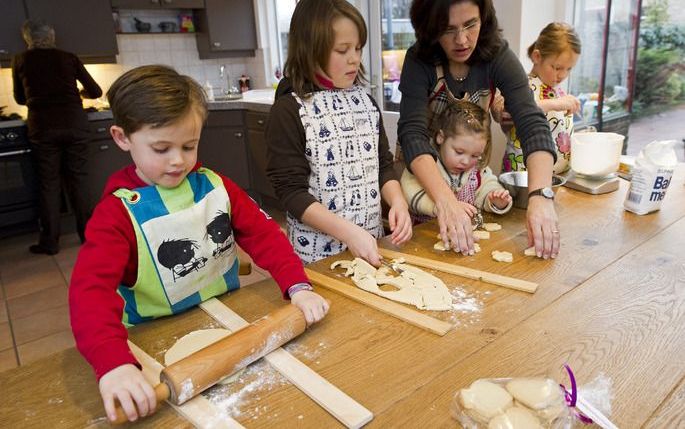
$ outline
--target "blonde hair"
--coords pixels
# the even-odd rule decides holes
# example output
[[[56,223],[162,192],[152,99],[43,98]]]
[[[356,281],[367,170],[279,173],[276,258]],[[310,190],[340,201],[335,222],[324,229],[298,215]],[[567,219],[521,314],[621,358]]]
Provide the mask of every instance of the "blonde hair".
[[[361,48],[366,44],[367,36],[367,28],[363,18],[357,9],[346,0],[300,0],[297,5],[292,16],[288,38],[288,51],[284,69],[284,73],[289,79],[294,91],[298,96],[305,97],[316,89],[316,75],[317,69],[325,69],[330,57],[334,42],[335,36],[332,25],[335,20],[341,18],[347,18],[354,22],[358,30]],[[366,80],[362,64],[355,80],[356,85]]]
[[[490,129],[489,114],[477,104],[464,100],[456,100],[448,105],[437,117],[437,131],[434,137],[436,142],[438,134],[442,132],[445,138],[451,138],[466,134],[480,134],[484,136],[486,143],[478,165],[480,169],[488,164],[491,152],[491,134]]]
[[[527,52],[528,57],[532,59],[532,55],[535,50],[539,51],[542,58],[553,56],[557,56],[567,51],[573,52],[579,55],[581,54],[581,42],[579,36],[571,25],[561,22],[554,22],[547,25],[540,33],[536,41],[530,45]]]

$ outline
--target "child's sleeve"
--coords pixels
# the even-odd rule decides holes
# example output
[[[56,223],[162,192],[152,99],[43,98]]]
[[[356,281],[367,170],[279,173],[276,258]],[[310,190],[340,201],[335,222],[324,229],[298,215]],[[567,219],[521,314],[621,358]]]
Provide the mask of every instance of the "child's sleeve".
[[[265,137],[267,148],[267,174],[273,186],[278,199],[285,209],[297,219],[301,219],[302,215],[309,205],[317,201],[309,192],[309,183],[310,167],[305,155],[306,135],[299,114],[299,105],[293,96],[286,95],[279,98],[271,109],[265,132]]]
[[[310,283],[304,271],[303,265],[300,259],[295,253],[290,243],[278,224],[269,216],[249,197],[247,193],[226,177],[222,177],[231,203],[231,222],[237,243],[253,260],[260,267],[268,271],[277,283],[283,294],[284,298],[288,298],[287,290],[291,286],[298,283]]]
[[[490,204],[487,195],[491,192],[497,190],[504,189],[498,180],[497,176],[493,174],[491,169],[489,167],[485,167],[480,171],[481,183],[476,192],[476,198],[475,205],[485,211],[500,214],[506,214],[512,207],[513,203],[511,201],[504,209],[500,209]]]
[[[416,177],[405,168],[400,181],[401,186],[409,206],[409,211],[412,213],[422,215],[435,216],[434,210],[435,208],[435,204],[426,192]]]
[[[120,201],[115,196],[107,196],[99,203],[87,225],[86,232],[86,241],[80,249],[71,278],[69,289],[69,306],[72,329],[77,348],[94,369],[98,380],[109,371],[124,364],[139,365],[127,345],[127,331],[122,322],[124,302],[117,292],[117,288],[122,282],[131,251],[131,238],[135,246],[135,236],[129,217]]]

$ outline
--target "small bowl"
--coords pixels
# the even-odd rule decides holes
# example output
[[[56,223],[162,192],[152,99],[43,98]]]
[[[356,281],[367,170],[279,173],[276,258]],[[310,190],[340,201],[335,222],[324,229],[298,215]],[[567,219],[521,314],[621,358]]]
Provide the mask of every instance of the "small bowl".
[[[526,209],[528,202],[528,183],[527,171],[514,171],[503,173],[499,176],[499,181],[507,191],[508,190],[512,197],[514,207]],[[555,189],[564,184],[566,180],[563,176],[554,175],[552,178],[552,188]]]

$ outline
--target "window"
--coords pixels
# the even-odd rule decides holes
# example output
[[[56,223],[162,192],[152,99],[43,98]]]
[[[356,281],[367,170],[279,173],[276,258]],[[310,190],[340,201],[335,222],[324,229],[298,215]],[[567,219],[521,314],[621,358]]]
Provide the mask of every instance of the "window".
[[[276,15],[276,26],[278,58],[278,62],[281,73],[287,57],[288,41],[288,36],[291,18],[298,0],[274,0],[274,3]]]
[[[399,106],[401,95],[398,88],[403,64],[406,51],[415,41],[414,31],[409,18],[411,0],[382,0],[381,9],[381,47],[382,69],[383,107],[385,111],[399,111]]]

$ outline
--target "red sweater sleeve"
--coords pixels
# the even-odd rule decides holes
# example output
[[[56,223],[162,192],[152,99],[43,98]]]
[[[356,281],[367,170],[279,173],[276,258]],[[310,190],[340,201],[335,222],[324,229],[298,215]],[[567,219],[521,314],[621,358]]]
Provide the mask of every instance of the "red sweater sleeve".
[[[277,283],[282,291],[284,298],[288,298],[287,289],[297,283],[309,283],[300,259],[295,253],[289,241],[277,223],[272,219],[250,198],[246,192],[225,176],[221,176],[230,199],[231,205],[231,218],[232,226],[238,245],[247,252],[258,266],[268,271]]]
[[[87,225],[85,242],[81,248],[72,275],[69,290],[69,300],[71,323],[77,348],[94,369],[98,379],[111,370],[126,363],[138,364],[127,343],[127,330],[121,320],[125,301],[116,292],[120,284],[134,285],[137,268],[136,238],[129,216],[120,200],[112,195],[104,197],[95,209],[93,214]]]

